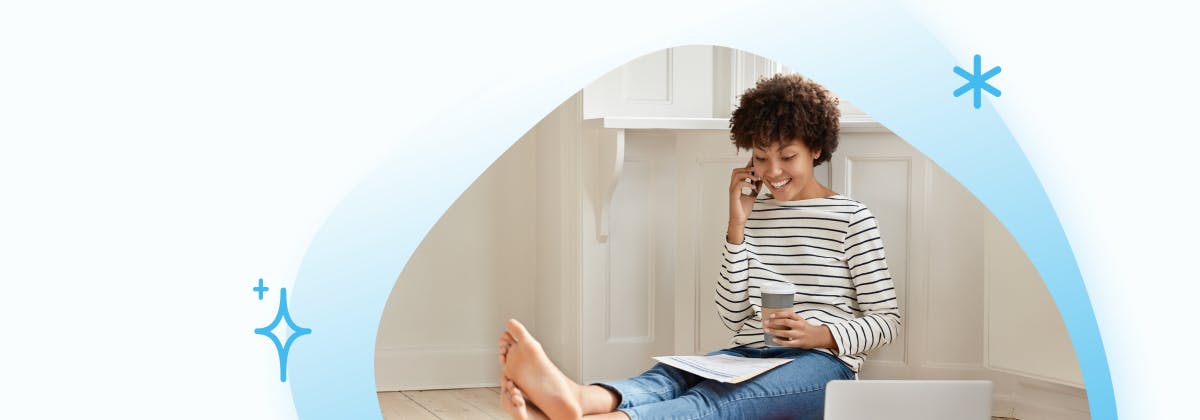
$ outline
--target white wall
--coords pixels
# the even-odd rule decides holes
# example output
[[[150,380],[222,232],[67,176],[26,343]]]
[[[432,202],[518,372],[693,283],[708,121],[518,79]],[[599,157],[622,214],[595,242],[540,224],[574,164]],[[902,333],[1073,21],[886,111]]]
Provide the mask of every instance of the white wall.
[[[537,149],[533,136],[526,135],[496,161],[450,208],[415,251],[392,291],[382,317],[376,344],[376,382],[379,390],[418,389],[471,386],[494,386],[497,382],[496,340],[506,318],[519,318],[536,329],[533,288],[537,270]],[[413,182],[437,182],[437,173]],[[417,201],[421,197],[403,198]]]
[[[579,247],[581,230],[581,212],[579,200],[582,171],[578,162],[582,152],[580,148],[582,100],[581,94],[576,94],[556,109],[536,126],[537,190],[537,242],[538,258],[534,295],[536,304],[535,325],[530,327],[541,343],[552,361],[570,377],[578,378],[582,371],[582,350],[579,338],[581,327],[581,315],[577,309],[582,305],[578,279],[582,276]]]
[[[983,227],[988,246],[985,255],[985,272],[987,301],[987,342],[989,367],[1079,387],[1083,386],[1082,374],[1069,341],[1063,339],[1068,333],[1048,291],[1034,267],[1009,232],[993,217],[989,215]]]
[[[985,244],[982,222],[985,209],[964,187],[935,165],[930,164],[927,200],[928,276],[923,312],[908,312],[907,317],[921,317],[927,326],[925,345],[923,351],[924,357],[932,366],[980,368],[984,361],[983,315],[984,311],[984,272],[983,259]]]

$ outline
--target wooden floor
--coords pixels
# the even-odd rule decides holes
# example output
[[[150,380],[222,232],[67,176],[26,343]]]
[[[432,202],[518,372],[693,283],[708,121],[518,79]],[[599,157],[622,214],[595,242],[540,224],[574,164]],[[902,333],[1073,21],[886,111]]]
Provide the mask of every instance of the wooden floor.
[[[511,418],[502,410],[499,401],[499,388],[468,388],[462,389],[419,391],[381,392],[377,393],[385,420],[432,419],[456,419],[472,420],[507,419]]]
[[[381,392],[377,393],[385,420],[432,419],[456,420],[461,419],[469,420],[510,419],[499,404],[499,388],[491,388],[475,388],[421,391]],[[993,417],[992,420],[1018,420],[1008,417]]]

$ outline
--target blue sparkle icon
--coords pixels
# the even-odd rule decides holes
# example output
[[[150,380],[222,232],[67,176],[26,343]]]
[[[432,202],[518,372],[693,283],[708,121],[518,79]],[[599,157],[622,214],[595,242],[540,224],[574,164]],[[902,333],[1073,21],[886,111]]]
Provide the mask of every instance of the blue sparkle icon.
[[[974,90],[974,97],[973,106],[978,110],[981,106],[981,90],[985,90],[997,98],[1001,95],[1001,91],[985,82],[1002,71],[999,66],[994,67],[985,73],[981,74],[981,56],[977,54],[974,57],[974,74],[970,73],[958,66],[953,67],[954,72],[967,80],[968,82],[953,92],[954,96],[958,97],[970,90]]]
[[[280,288],[280,304],[276,316],[270,325],[265,327],[255,329],[255,334],[264,335],[272,340],[278,353],[280,362],[280,378],[281,382],[286,382],[286,370],[288,353],[294,341],[299,337],[311,333],[311,329],[301,327],[294,323],[289,313],[286,298],[286,288]],[[273,331],[279,324],[281,320],[286,322],[287,326],[291,328],[291,333],[287,338],[283,344]]]
[[[258,296],[258,300],[262,300],[265,292],[269,290],[269,288],[264,286],[263,279],[260,278],[258,281],[258,286],[253,288],[253,291],[257,292]]]

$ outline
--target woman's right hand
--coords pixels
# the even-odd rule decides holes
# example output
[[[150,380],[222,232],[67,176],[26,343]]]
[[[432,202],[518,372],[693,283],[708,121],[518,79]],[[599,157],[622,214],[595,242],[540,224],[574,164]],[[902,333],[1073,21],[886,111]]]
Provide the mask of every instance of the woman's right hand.
[[[752,161],[747,167],[737,168],[732,171],[729,192],[729,221],[727,241],[736,244],[741,243],[743,239],[743,229],[762,185],[759,177],[753,173]],[[742,194],[743,187],[753,190],[750,196]]]

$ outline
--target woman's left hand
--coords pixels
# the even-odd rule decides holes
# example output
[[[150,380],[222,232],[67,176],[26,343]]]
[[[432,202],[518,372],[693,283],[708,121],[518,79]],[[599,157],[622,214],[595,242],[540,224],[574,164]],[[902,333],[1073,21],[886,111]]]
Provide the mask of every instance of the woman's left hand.
[[[764,330],[773,335],[778,343],[786,347],[809,349],[817,348],[836,349],[836,343],[829,328],[823,325],[813,325],[795,313],[794,312],[773,313],[764,325]]]

